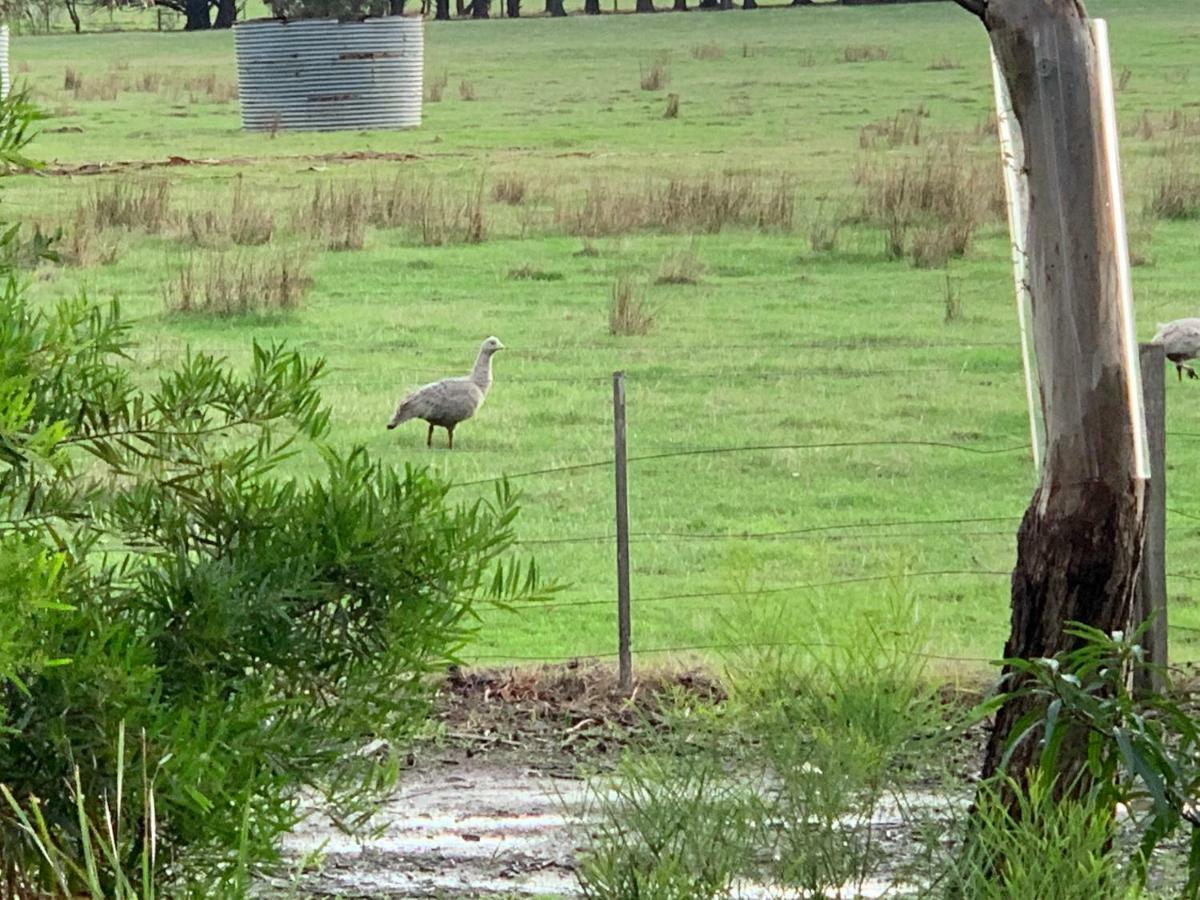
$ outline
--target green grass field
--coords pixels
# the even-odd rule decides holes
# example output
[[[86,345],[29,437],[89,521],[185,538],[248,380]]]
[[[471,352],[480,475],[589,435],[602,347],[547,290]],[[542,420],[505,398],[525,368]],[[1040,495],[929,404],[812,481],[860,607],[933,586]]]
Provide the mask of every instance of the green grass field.
[[[1034,485],[1028,443],[1006,226],[987,218],[965,256],[930,270],[887,258],[883,231],[853,216],[863,203],[852,177],[864,164],[893,165],[954,133],[963,159],[997,166],[985,35],[971,17],[950,4],[435,24],[427,28],[427,83],[445,81],[443,100],[426,104],[424,127],[403,133],[243,134],[239,129],[231,35],[134,33],[13,38],[12,66],[50,116],[31,151],[58,171],[83,164],[166,159],[237,161],[106,174],[11,177],[2,196],[8,218],[75,228],[74,210],[111,183],[169,179],[172,215],[227,209],[235,183],[275,218],[278,252],[311,254],[313,285],[298,311],[222,318],[168,312],[163,289],[187,258],[201,265],[217,251],[192,246],[176,227],[101,233],[110,262],[40,267],[31,291],[45,301],[86,289],[95,299],[117,295],[134,318],[146,376],[190,346],[245,361],[251,340],[281,340],[328,359],[327,391],[338,443],[361,442],[396,464],[426,465],[458,482],[608,459],[611,455],[611,372],[628,373],[631,456],[749,445],[839,444],[835,447],[679,456],[630,464],[635,647],[641,650],[760,641],[854,642],[901,594],[915,599],[936,655],[990,659],[1003,647],[1016,525]],[[1197,313],[1200,225],[1195,219],[1152,221],[1140,212],[1169,164],[1200,172],[1200,102],[1195,98],[1200,11],[1191,0],[1091,3],[1091,10],[1110,19],[1129,207],[1136,221],[1138,333],[1148,340],[1157,321]],[[548,575],[569,584],[550,608],[487,611],[467,658],[486,662],[609,653],[615,642],[612,470],[599,466],[517,479],[525,498],[519,533]],[[796,202],[792,227],[729,227],[716,234],[640,228],[583,241],[555,217],[597,183],[638,193],[667,180],[729,176],[771,186],[785,177]],[[469,195],[482,182],[488,233],[482,242],[425,246],[409,228],[367,228],[361,250],[312,249],[304,219],[315,186],[389,182],[398,176]],[[1174,659],[1193,660],[1200,645],[1192,579],[1200,579],[1200,430],[1196,386],[1169,380],[1169,582]],[[485,335],[496,334],[511,348],[497,357],[495,390],[477,418],[458,429],[455,451],[426,450],[420,422],[389,433],[382,428],[406,388],[467,369]],[[610,286],[622,274],[638,283],[657,318],[648,335],[612,337],[607,324]],[[909,109],[921,127],[920,146],[870,146],[871,129]],[[664,259],[685,255],[699,275],[696,283],[656,284]],[[492,200],[492,184],[505,177],[523,182],[527,195],[517,206]],[[832,249],[813,250],[812,231],[846,217]],[[354,151],[413,154],[405,161],[320,159]],[[641,90],[640,75],[659,63],[670,79],[664,90]],[[947,671],[979,670],[983,662],[935,661]],[[663,118],[667,93],[679,94],[679,117]],[[882,59],[848,62],[855,48],[874,48]],[[487,484],[457,488],[464,499],[489,493]],[[961,305],[948,321],[947,290]],[[510,278],[522,266],[541,278]]]

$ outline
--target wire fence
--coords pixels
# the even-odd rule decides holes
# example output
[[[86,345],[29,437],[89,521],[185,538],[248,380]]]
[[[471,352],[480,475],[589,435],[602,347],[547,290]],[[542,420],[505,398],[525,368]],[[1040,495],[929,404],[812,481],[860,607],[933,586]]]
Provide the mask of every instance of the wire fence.
[[[972,546],[987,540],[993,561],[1004,547],[995,542],[1009,540],[1008,553],[1015,553],[1016,533],[1033,479],[1012,484],[1012,511],[993,515],[874,516],[846,521],[764,529],[656,527],[637,517],[628,535],[628,544],[673,546],[786,545],[793,542],[912,544],[965,540]],[[757,365],[752,358],[762,344],[689,344],[677,351],[656,347],[645,351],[651,358],[637,370],[635,385],[639,391],[665,384],[710,385],[715,393],[737,386],[830,377],[855,381],[911,379],[948,371],[947,363],[872,366],[870,359],[850,365]],[[1029,441],[969,432],[971,441],[939,436],[813,441],[767,441],[719,446],[648,446],[640,439],[627,459],[635,478],[640,467],[693,459],[751,458],[778,453],[849,455],[898,452],[910,459],[955,456],[981,460],[1030,453]],[[676,603],[681,610],[716,599],[769,597],[789,601],[822,592],[842,592],[853,587],[963,579],[992,584],[999,598],[1012,569],[988,567],[972,559],[972,565],[905,569],[895,572],[734,588],[633,592],[633,610]],[[387,366],[388,377],[350,367],[330,367],[321,386],[379,397],[381,419],[390,411],[390,403],[409,386],[429,380],[431,373],[462,367],[431,360],[427,366],[397,370]],[[582,344],[527,352],[521,362],[535,369],[503,373],[501,383],[507,387],[572,387],[599,399],[612,378],[607,374],[548,374],[536,371],[537,364],[552,364],[611,346]],[[877,340],[791,342],[771,347],[772,356],[788,350],[845,352],[861,357],[875,351],[953,351],[958,354],[1020,347],[1016,341],[936,341],[881,337]],[[601,454],[539,467],[520,468],[453,480],[451,489],[459,492],[503,482],[545,481],[582,473],[614,473],[616,455]],[[775,648],[848,649],[850,645],[829,640],[692,641],[673,644],[654,643],[627,648],[638,656]],[[521,535],[516,546],[536,550],[616,550],[618,536],[615,530]],[[619,655],[618,647],[580,647],[573,653],[493,653],[482,647],[468,655],[472,661],[555,662],[610,659]],[[590,447],[613,420],[606,399],[580,406],[575,421],[554,424],[555,430],[578,429]],[[594,584],[586,596],[545,601],[519,614],[612,608],[615,634],[616,597],[598,597]],[[743,421],[788,419],[788,408],[728,409],[717,404],[710,410],[690,408],[680,414],[683,419],[706,415]],[[978,372],[1007,392],[1007,381],[1022,378],[1015,359],[1001,367],[986,355],[976,360]],[[1200,534],[1200,514],[1168,505],[1169,532],[1180,536]],[[744,356],[728,368],[697,368],[694,361],[708,351]],[[969,664],[992,663],[992,657],[912,652],[932,660]],[[157,341],[140,347],[138,353],[167,354],[180,352],[184,345]],[[237,356],[247,352],[249,344],[208,346],[203,351]],[[1167,578],[1187,583],[1200,582],[1200,572],[1170,571]],[[1166,431],[1168,439],[1188,441],[1200,438],[1200,432]],[[684,572],[675,580],[704,582],[705,573]],[[1171,629],[1200,635],[1200,628],[1176,624]],[[623,356],[640,358],[638,349],[621,348]],[[656,418],[663,420],[661,404],[653,406]],[[879,422],[867,426],[878,434]]]

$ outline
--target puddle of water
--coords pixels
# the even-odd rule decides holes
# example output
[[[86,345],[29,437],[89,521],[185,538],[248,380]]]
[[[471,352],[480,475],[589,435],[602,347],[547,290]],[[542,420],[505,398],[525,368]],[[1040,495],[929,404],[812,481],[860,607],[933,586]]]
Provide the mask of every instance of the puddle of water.
[[[298,858],[323,848],[324,866],[320,872],[304,880],[302,887],[310,892],[355,897],[476,897],[491,894],[577,897],[580,893],[572,865],[580,840],[576,817],[583,811],[588,792],[585,782],[472,760],[453,768],[409,772],[400,788],[368,825],[369,838],[348,837],[317,811],[283,840],[285,854]],[[959,800],[932,794],[917,794],[903,798],[904,810],[918,809],[935,816],[948,815]],[[882,879],[844,888],[842,896],[872,898],[904,894],[902,887]],[[737,885],[733,896],[747,900],[804,897],[774,886],[744,882]],[[890,799],[877,807],[871,825],[885,831],[906,825],[901,805]],[[846,828],[863,824],[847,820]]]

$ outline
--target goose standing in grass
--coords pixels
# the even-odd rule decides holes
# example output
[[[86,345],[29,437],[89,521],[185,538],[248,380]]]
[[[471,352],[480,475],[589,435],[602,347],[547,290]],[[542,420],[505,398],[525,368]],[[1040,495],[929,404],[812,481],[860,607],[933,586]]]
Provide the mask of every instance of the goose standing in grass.
[[[414,391],[401,401],[387,428],[391,429],[411,419],[422,419],[428,423],[427,446],[431,446],[434,427],[444,427],[448,433],[448,449],[452,449],[454,429],[458,424],[474,415],[483,403],[492,384],[492,357],[494,353],[505,348],[498,338],[492,336],[483,341],[471,375],[449,378],[426,385]]]
[[[1167,359],[1176,366],[1178,375],[1181,381],[1185,368],[1190,379],[1200,378],[1193,367],[1185,364],[1185,360],[1194,359],[1200,352],[1200,318],[1186,318],[1158,325],[1158,330],[1151,343],[1161,344]]]

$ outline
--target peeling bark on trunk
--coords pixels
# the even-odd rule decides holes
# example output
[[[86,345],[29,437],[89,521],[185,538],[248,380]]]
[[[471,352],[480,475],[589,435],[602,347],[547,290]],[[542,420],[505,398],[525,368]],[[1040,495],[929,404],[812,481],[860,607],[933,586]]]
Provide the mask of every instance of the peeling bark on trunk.
[[[1122,341],[1122,312],[1113,208],[1103,136],[1095,47],[1086,13],[1078,0],[957,0],[983,19],[1004,74],[1023,141],[1030,199],[1027,242],[1034,331],[1046,435],[1046,458],[1041,480],[1018,532],[1018,560],[1012,578],[1011,630],[1004,655],[1025,658],[1050,657],[1077,645],[1063,630],[1068,621],[1079,621],[1108,632],[1129,627],[1142,545],[1144,483],[1136,469],[1127,348]],[[1035,704],[1024,699],[1009,702],[999,711],[990,735],[983,770],[985,778],[997,771],[1013,726]],[[1065,769],[1057,784],[1086,790],[1087,784],[1070,778],[1084,763],[1082,738],[1065,744],[1059,758]],[[1021,785],[1038,754],[1037,741],[1026,741],[1010,758],[1006,771]]]

